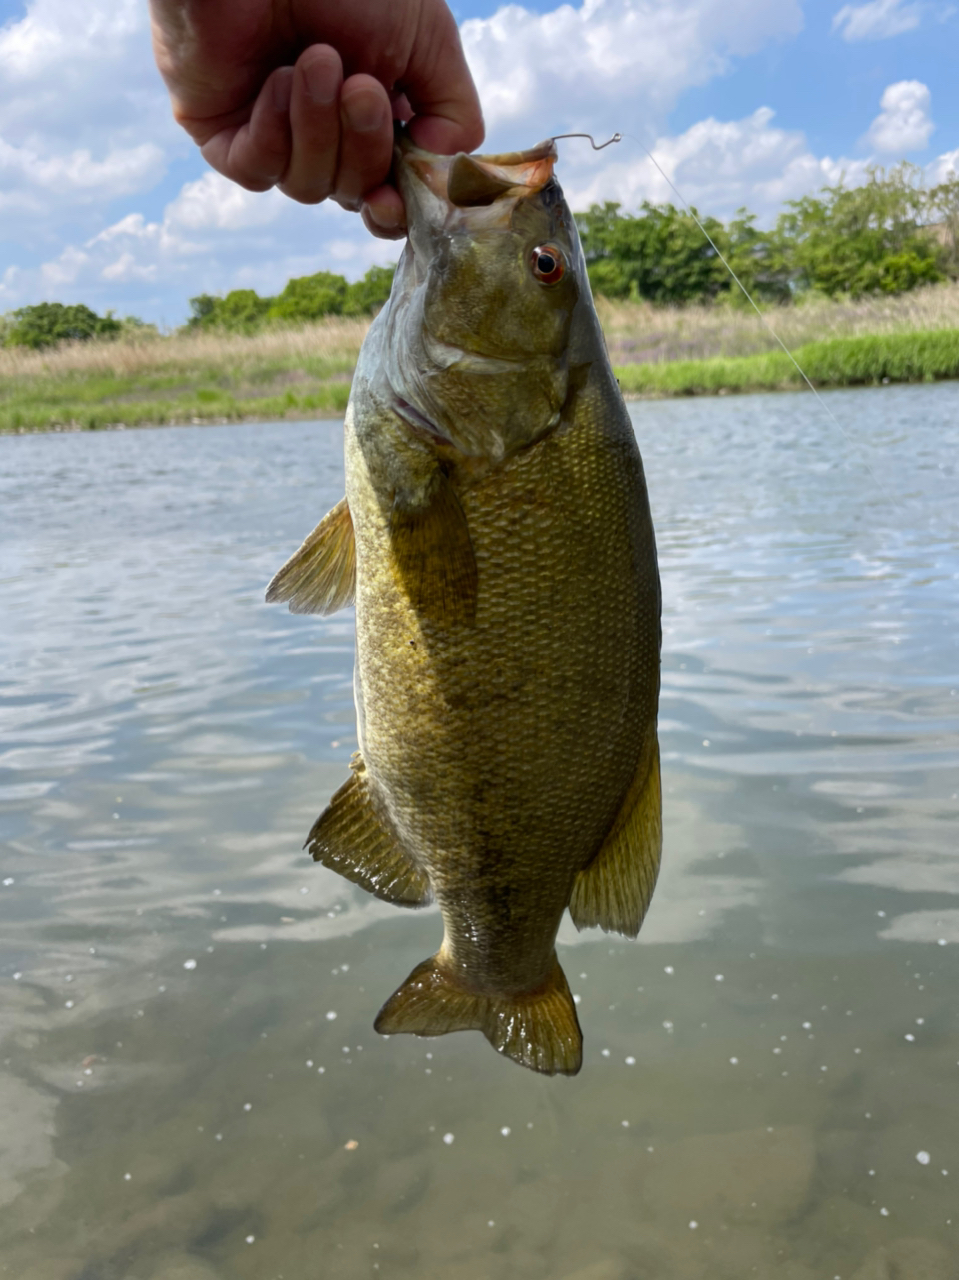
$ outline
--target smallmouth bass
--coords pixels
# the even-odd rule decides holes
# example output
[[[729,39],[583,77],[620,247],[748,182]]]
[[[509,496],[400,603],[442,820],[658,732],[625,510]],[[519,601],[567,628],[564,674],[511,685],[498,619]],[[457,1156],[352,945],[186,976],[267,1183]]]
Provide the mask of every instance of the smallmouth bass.
[[[293,611],[331,613],[355,600],[357,751],[349,778],[317,821],[306,841],[315,859],[388,902],[413,907],[438,902],[444,923],[443,945],[389,997],[374,1023],[378,1032],[428,1035],[478,1028],[500,1053],[538,1072],[576,1074],[582,1063],[582,1032],[554,942],[567,906],[575,923],[636,936],[653,892],[661,852],[661,795],[656,724],[660,676],[660,593],[654,536],[640,455],[594,309],[575,225],[554,175],[555,142],[507,155],[442,157],[418,150],[400,130],[393,169],[408,211],[409,232],[388,303],[374,320],[359,356],[345,422],[346,494],[269,584],[267,600],[288,600]]]

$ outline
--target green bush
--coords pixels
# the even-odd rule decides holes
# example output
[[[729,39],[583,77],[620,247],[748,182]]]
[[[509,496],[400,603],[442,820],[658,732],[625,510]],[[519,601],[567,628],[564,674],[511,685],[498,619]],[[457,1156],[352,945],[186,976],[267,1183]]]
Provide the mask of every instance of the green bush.
[[[887,173],[882,168],[870,168],[867,183],[847,189],[843,184],[822,189],[819,196],[789,202],[789,208],[778,219],[776,235],[791,264],[791,274],[797,289],[810,288],[832,297],[845,294],[854,298],[871,293],[897,293],[943,279],[936,244],[925,227],[934,213],[929,193],[920,185],[921,171],[904,162]]]
[[[325,271],[289,280],[281,293],[274,297],[260,297],[253,289],[235,290],[223,297],[202,294],[190,299],[192,315],[188,322],[188,328],[218,329],[232,332],[255,333],[267,322],[302,324],[330,315],[362,316],[374,313],[388,299],[394,273],[394,267],[372,267],[360,281],[349,284],[343,276]]]
[[[193,315],[188,323],[190,327],[213,328],[231,332],[252,333],[261,327],[273,299],[262,299],[253,289],[232,290],[224,297],[214,297],[205,293],[189,300]]]
[[[21,308],[12,312],[5,327],[4,345],[40,349],[53,346],[62,341],[109,337],[116,337],[123,329],[124,325],[109,313],[102,317],[83,304],[66,305],[54,302],[46,302]]]
[[[636,215],[624,213],[618,204],[608,202],[576,216],[593,291],[610,297],[641,299],[657,303],[705,302],[727,296],[738,302],[742,296],[718,255],[722,256],[757,301],[785,302],[804,292],[856,298],[868,294],[897,294],[959,274],[959,177],[926,191],[920,170],[904,162],[892,169],[871,168],[866,183],[852,188],[841,184],[789,203],[771,230],[758,229],[755,216],[742,208],[728,224],[665,204],[643,203]]]
[[[314,275],[290,279],[281,294],[268,302],[267,319],[291,322],[303,322],[315,320],[327,315],[342,315],[347,295],[348,285],[344,277],[323,270]]]
[[[348,285],[343,314],[350,316],[373,314],[383,306],[389,298],[395,273],[395,267],[374,266],[359,280]]]

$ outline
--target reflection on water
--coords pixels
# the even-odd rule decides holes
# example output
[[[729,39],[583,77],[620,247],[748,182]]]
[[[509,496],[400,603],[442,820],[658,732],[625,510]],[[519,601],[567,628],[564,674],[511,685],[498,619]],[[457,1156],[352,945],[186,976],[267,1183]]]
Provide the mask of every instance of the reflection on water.
[[[791,1280],[955,1277],[959,1058],[955,997],[959,949],[959,668],[957,638],[959,385],[833,394],[842,436],[804,395],[635,405],[659,538],[665,597],[663,729],[666,842],[663,875],[639,944],[564,927],[560,942],[586,1034],[585,1069],[574,1081],[541,1079],[498,1059],[475,1034],[432,1040],[376,1037],[370,1024],[381,1002],[440,938],[438,914],[396,912],[307,861],[300,844],[355,750],[351,689],[352,618],[297,618],[261,602],[265,581],[342,491],[340,427],[318,422],[0,440],[0,1116],[0,1274],[24,1280],[212,1280],[378,1276],[420,1280],[622,1280],[781,1275]]]

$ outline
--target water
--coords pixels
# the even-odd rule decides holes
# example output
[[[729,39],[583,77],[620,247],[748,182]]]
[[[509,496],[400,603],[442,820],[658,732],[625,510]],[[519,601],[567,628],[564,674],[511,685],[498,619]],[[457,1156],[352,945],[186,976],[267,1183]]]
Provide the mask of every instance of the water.
[[[844,438],[804,395],[634,405],[658,532],[665,597],[663,740],[666,840],[663,875],[638,944],[563,927],[561,959],[580,1000],[586,1064],[575,1081],[540,1078],[498,1058],[476,1032],[432,1041],[376,1037],[370,1024],[381,1002],[440,938],[439,915],[391,910],[309,862],[300,845],[355,749],[351,691],[352,617],[302,618],[263,604],[264,583],[343,490],[340,424],[320,422],[0,439],[0,1117],[0,1274],[23,1280],[201,1280],[398,1277],[410,1280],[688,1280],[777,1275],[793,1280],[954,1277],[959,1182],[959,848],[959,606],[959,384],[831,394]]]

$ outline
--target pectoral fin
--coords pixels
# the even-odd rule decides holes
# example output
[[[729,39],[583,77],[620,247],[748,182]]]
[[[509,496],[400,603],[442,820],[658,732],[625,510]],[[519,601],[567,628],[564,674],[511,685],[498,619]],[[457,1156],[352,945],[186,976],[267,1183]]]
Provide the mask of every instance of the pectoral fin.
[[[470,625],[475,621],[477,590],[477,568],[467,520],[448,477],[438,470],[424,500],[410,505],[397,498],[392,510],[390,522],[391,545],[396,568],[413,605],[423,616],[444,625],[463,624]]]
[[[494,995],[472,991],[456,982],[441,964],[440,957],[435,956],[417,966],[403,984],[383,1006],[373,1025],[380,1034],[414,1033],[423,1036],[435,1036],[459,1030],[479,1029],[499,1053],[530,1069],[545,1074],[575,1075],[582,1065],[582,1033],[566,979],[558,960],[545,984],[529,993]]]
[[[351,764],[353,772],[350,778],[333,796],[328,807],[317,820],[309,834],[306,844],[314,859],[383,900],[397,905],[415,907],[426,905],[432,900],[432,892],[426,875],[400,845],[374,807],[363,761],[357,752]]]
[[[650,747],[644,752],[635,778],[613,827],[596,856],[576,878],[569,906],[572,919],[578,929],[596,926],[632,937],[637,935],[651,898],[659,869],[662,841],[660,765],[658,742],[654,736]]]
[[[267,603],[289,601],[290,612],[330,614],[353,603],[355,589],[355,543],[353,526],[347,499],[343,498],[324,518],[270,582],[266,595]]]

